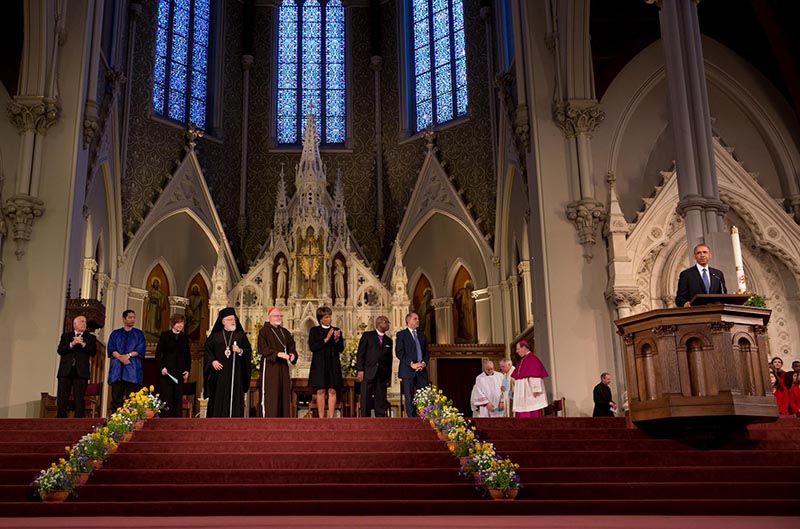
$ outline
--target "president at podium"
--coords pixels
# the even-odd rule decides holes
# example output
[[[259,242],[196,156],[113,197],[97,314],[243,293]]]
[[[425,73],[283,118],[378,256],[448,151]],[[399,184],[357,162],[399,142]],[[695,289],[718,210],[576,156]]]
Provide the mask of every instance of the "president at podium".
[[[684,269],[680,274],[675,301],[676,307],[691,306],[690,301],[698,294],[727,294],[723,271],[709,266],[712,255],[709,247],[704,244],[699,244],[694,249],[693,255],[697,265]]]

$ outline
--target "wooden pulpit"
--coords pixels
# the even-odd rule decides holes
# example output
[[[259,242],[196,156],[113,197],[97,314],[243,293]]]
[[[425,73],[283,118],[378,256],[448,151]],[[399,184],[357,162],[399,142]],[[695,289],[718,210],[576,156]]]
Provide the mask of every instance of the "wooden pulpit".
[[[766,331],[771,312],[767,309],[740,305],[743,301],[740,295],[705,295],[705,304],[683,308],[655,310],[617,320],[616,325],[624,340],[624,353],[630,415],[633,422],[655,421],[673,418],[733,417],[746,421],[778,417],[778,412],[769,382]]]

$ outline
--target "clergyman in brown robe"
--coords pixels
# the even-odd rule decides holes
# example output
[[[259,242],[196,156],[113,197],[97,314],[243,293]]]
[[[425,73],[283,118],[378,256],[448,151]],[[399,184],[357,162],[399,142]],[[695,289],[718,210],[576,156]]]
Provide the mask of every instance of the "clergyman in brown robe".
[[[282,322],[282,313],[280,309],[274,307],[268,310],[268,321],[259,332],[258,341],[258,352],[263,356],[262,367],[261,408],[264,417],[291,417],[291,383],[289,363],[296,364],[298,357],[294,340],[291,332],[281,326]]]

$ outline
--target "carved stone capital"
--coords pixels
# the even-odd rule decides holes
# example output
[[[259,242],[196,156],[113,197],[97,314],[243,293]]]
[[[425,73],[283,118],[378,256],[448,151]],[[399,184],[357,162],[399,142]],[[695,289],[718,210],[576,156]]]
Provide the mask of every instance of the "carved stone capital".
[[[431,304],[432,304],[434,308],[439,309],[448,308],[453,305],[453,297],[442,297],[440,298],[435,298],[431,300]]]
[[[253,55],[245,54],[241,56],[241,61],[243,70],[250,70],[254,62],[254,58]]]
[[[596,242],[597,232],[598,228],[602,226],[607,216],[606,208],[601,202],[591,198],[586,198],[570,203],[567,207],[565,212],[567,219],[573,223],[578,233],[580,243],[584,246],[584,257],[588,262],[593,258],[592,247]]]
[[[661,325],[653,328],[651,331],[656,337],[661,337],[669,335],[674,335],[678,328],[676,325]]]
[[[530,272],[530,261],[526,260],[521,262],[517,265],[517,269],[519,273],[523,275]]]
[[[115,66],[106,70],[105,75],[106,80],[111,86],[112,93],[116,94],[120,92],[122,85],[127,84],[127,78],[124,72],[125,71]]]
[[[755,333],[759,335],[763,335],[767,333],[768,328],[767,325],[754,325],[753,328]]]
[[[555,104],[553,108],[553,118],[562,130],[567,138],[573,138],[578,135],[584,134],[590,137],[593,132],[597,127],[605,118],[605,113],[596,102],[592,101],[588,106],[567,102]]]
[[[196,146],[196,140],[204,136],[203,130],[197,128],[195,124],[190,122],[186,131],[185,135],[187,146],[190,151],[194,150]]]
[[[528,109],[527,105],[518,105],[516,109],[514,123],[515,133],[526,150],[530,148],[530,126]]]
[[[726,322],[710,322],[708,325],[712,332],[729,332],[733,328],[734,324],[733,322]]]
[[[370,56],[370,67],[373,71],[378,72],[382,71],[383,65],[383,60],[382,56],[376,56]]]
[[[185,310],[189,303],[189,299],[185,297],[179,296],[169,296],[168,299],[170,307],[181,308]]]
[[[622,337],[626,346],[632,346],[634,343],[635,335],[633,334],[627,334]]]
[[[84,149],[88,148],[99,128],[99,121],[96,103],[93,101],[87,101],[84,113],[83,130],[83,145]]]
[[[16,244],[16,249],[15,254],[19,260],[25,255],[27,243],[31,238],[33,222],[34,218],[42,216],[45,210],[44,203],[41,199],[32,196],[19,194],[12,197],[7,200],[3,208],[4,217],[8,219],[11,230],[12,237]]]
[[[609,297],[618,308],[629,308],[642,302],[642,295],[639,291],[623,290],[615,290],[610,293]]]
[[[45,134],[47,130],[57,122],[58,116],[58,109],[54,100],[39,98],[18,98],[8,102],[7,107],[7,112],[11,120],[19,130],[20,134],[33,130],[41,134]]]

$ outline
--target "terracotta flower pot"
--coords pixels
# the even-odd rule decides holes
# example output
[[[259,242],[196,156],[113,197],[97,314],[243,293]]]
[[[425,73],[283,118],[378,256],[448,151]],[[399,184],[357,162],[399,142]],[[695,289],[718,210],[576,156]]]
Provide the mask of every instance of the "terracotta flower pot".
[[[75,480],[78,485],[84,485],[87,481],[89,477],[90,473],[77,473],[75,476]]]
[[[65,502],[71,491],[61,490],[59,491],[53,491],[45,494],[41,496],[42,501],[47,502]]]
[[[113,445],[109,447],[109,452],[108,450],[109,455],[116,453],[119,447],[118,443],[117,445]]]
[[[440,431],[437,432],[437,436],[441,441],[445,441],[446,437],[446,435],[444,432]]]
[[[518,493],[518,489],[509,489],[505,490],[495,489],[488,489],[491,496],[493,500],[514,500]]]
[[[144,421],[143,420],[141,421],[135,421],[133,427],[134,431],[137,431],[142,429],[144,425]]]
[[[101,459],[91,459],[93,460],[89,460],[89,461],[96,471],[103,467],[103,460]]]
[[[155,411],[151,409],[147,409],[145,412],[145,418],[148,419],[152,419],[155,415]]]
[[[452,452],[454,452],[456,448],[456,443],[451,441],[448,441],[447,444],[448,449]]]
[[[121,441],[123,442],[127,442],[132,440],[134,435],[132,431],[130,432],[128,432],[124,433]]]

